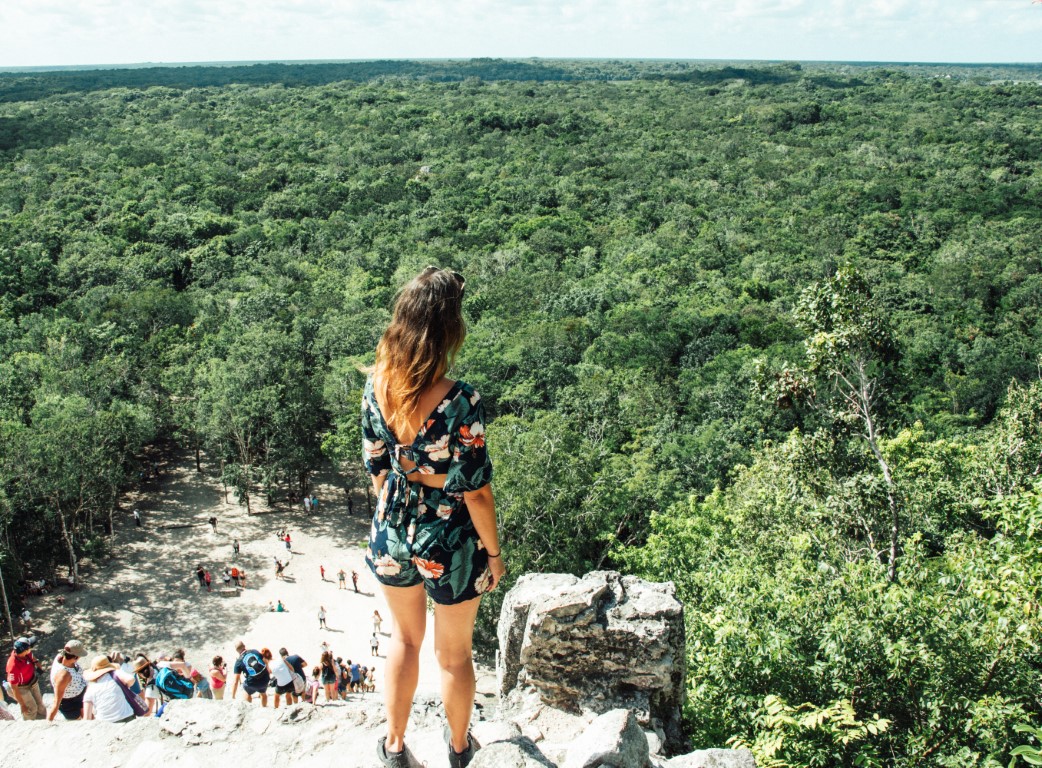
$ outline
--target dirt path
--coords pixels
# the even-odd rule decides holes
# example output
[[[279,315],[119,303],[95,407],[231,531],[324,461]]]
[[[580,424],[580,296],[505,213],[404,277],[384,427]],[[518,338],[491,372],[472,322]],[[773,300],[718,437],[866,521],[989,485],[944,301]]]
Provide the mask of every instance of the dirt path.
[[[364,491],[353,496],[355,516],[348,516],[343,484],[331,472],[318,477],[313,487],[319,499],[319,514],[306,515],[302,505],[269,508],[257,498],[251,517],[230,492],[227,499],[207,464],[199,474],[189,454],[177,453],[161,468],[160,479],[122,500],[123,515],[116,525],[112,558],[107,563],[87,570],[84,589],[67,595],[63,606],[52,595],[34,600],[32,612],[46,634],[37,656],[51,659],[68,637],[82,641],[91,655],[112,651],[145,652],[152,656],[184,647],[189,661],[202,667],[216,654],[234,661],[234,641],[240,637],[251,647],[267,647],[276,653],[281,646],[317,665],[323,640],[329,644],[335,655],[376,666],[377,686],[381,688],[384,655],[391,628],[390,613],[363,559],[369,527]],[[420,693],[436,694],[439,688],[430,625],[421,658]],[[248,576],[245,590],[222,590],[220,573],[233,566],[246,569]],[[384,618],[379,659],[371,657],[372,614],[376,608]],[[213,573],[212,594],[200,588],[194,572],[199,563]],[[494,675],[479,668],[479,689],[487,693],[494,689]],[[292,552],[276,539],[276,531],[288,527],[292,540]],[[275,579],[274,558],[288,561],[284,581]],[[326,608],[328,630],[319,629],[317,615],[320,605]],[[336,576],[341,567],[347,572],[347,590],[339,590]],[[280,599],[288,611],[274,614],[266,608]],[[131,512],[140,509],[144,526],[135,528]],[[352,591],[351,570],[359,573],[359,593]],[[232,540],[238,538],[241,555],[233,556]],[[218,519],[216,533],[207,522],[212,515]],[[326,580],[320,578],[320,565],[325,567]]]

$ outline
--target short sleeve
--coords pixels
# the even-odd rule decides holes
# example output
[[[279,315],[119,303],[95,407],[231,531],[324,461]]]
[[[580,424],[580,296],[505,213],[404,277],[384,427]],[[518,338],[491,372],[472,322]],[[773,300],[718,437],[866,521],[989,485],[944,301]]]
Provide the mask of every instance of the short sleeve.
[[[367,473],[379,477],[387,474],[391,466],[390,456],[385,442],[374,427],[374,406],[367,387],[366,393],[363,395],[361,407],[361,423],[363,442],[363,462]]]
[[[475,491],[492,482],[493,468],[487,449],[485,437],[485,413],[484,404],[477,392],[468,388],[462,395],[467,398],[468,407],[453,427],[452,432],[452,455],[445,485],[447,491],[456,493]]]

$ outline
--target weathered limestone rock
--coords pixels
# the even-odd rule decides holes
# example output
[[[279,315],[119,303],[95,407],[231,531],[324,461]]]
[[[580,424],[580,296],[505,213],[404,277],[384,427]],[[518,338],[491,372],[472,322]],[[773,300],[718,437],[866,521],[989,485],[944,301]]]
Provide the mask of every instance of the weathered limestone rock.
[[[672,759],[664,763],[665,768],[756,768],[755,760],[750,750],[708,749],[695,751]]]
[[[569,749],[563,768],[643,768],[648,761],[649,751],[647,740],[631,710],[616,709],[597,717],[573,743]]]
[[[505,599],[499,630],[501,646],[496,677],[502,701],[493,720],[491,696],[476,704],[471,731],[481,745],[471,768],[756,768],[750,751],[706,749],[667,759],[683,750],[680,722],[684,656],[682,610],[670,584],[653,584],[612,572],[596,572],[580,578],[564,575],[526,575]],[[348,702],[332,702],[320,707],[299,704],[276,710],[240,701],[178,701],[168,704],[162,718],[144,718],[128,724],[85,723],[75,728],[75,748],[55,750],[55,733],[71,727],[45,722],[10,723],[0,728],[0,755],[17,755],[21,764],[65,768],[146,768],[169,763],[187,768],[292,762],[295,768],[369,768],[376,764],[375,745],[386,729],[386,718],[380,697],[356,697]],[[444,735],[445,717],[439,698],[427,695],[414,700],[406,743],[414,759],[411,768],[442,768],[449,763]]]
[[[509,741],[499,742],[484,747],[478,750],[469,768],[557,768],[557,766],[543,755],[535,744],[522,736]]]
[[[631,709],[641,725],[663,731],[666,749],[674,753],[683,748],[680,715],[684,678],[684,645],[683,610],[670,583],[653,583],[607,571],[590,573],[582,578],[560,574],[532,574],[522,577],[504,600],[499,623],[500,652],[496,669],[504,713],[517,712],[530,705],[529,693],[535,692],[544,703],[557,709],[579,713],[603,714],[615,709]]]
[[[516,724],[499,721],[489,721],[487,722],[476,722],[472,724],[471,729],[472,734],[479,744],[486,746],[499,742],[513,740],[521,737],[521,730]]]

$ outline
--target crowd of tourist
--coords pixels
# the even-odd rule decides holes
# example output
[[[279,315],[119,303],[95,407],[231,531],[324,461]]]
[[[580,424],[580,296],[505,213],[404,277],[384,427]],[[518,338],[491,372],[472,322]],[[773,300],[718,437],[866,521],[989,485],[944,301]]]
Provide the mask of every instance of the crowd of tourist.
[[[82,642],[69,640],[48,666],[45,660],[35,658],[31,616],[27,609],[19,616],[26,635],[15,639],[2,683],[0,719],[15,720],[13,712],[20,710],[23,720],[96,720],[127,723],[135,718],[161,714],[166,703],[176,699],[201,698],[219,700],[238,697],[240,690],[248,703],[258,698],[261,706],[287,704],[306,703],[314,706],[376,691],[376,667],[339,656],[323,641],[312,663],[282,647],[276,655],[268,647],[249,648],[241,641],[236,643],[231,669],[223,656],[214,656],[207,665],[188,662],[183,649],[159,653],[112,651],[90,657]],[[246,570],[237,564],[221,568],[219,580],[223,588],[245,589]],[[198,563],[193,574],[201,590],[211,591],[218,579],[206,566]],[[378,659],[382,616],[374,610],[370,654]],[[288,555],[292,550],[292,536],[284,528],[275,534]],[[275,557],[276,580],[283,580],[287,562]],[[312,515],[319,509],[317,496],[306,498],[306,511]],[[44,688],[48,680],[54,697],[49,706],[44,703]],[[281,599],[274,605],[270,602],[267,610],[281,613],[287,610]],[[346,589],[347,573],[341,568],[338,573],[339,589]],[[238,538],[232,540],[232,556],[237,560],[240,548]],[[327,628],[325,607],[319,609],[320,627]],[[358,593],[358,573],[351,570],[353,590]],[[212,516],[207,522],[216,534],[218,520]],[[320,565],[320,578],[325,582],[325,567]],[[141,526],[140,516],[135,509],[135,524]]]
[[[248,703],[256,697],[266,707],[270,696],[276,709],[284,699],[287,704],[306,703],[314,705],[348,699],[350,695],[375,692],[376,666],[337,656],[325,641],[318,650],[318,660],[313,664],[281,647],[275,655],[267,648],[248,648],[241,640],[237,642],[231,668],[222,656],[214,656],[208,664],[195,665],[187,660],[183,649],[153,655],[117,651],[96,655],[87,663],[88,651],[77,640],[69,640],[49,665],[33,655],[33,637],[19,637],[14,643],[6,667],[0,719],[15,719],[7,704],[18,704],[23,720],[92,720],[127,723],[137,717],[161,714],[167,701],[192,698],[223,700],[230,685],[229,699],[237,698],[240,688]],[[48,677],[54,698],[49,707],[44,704],[42,680]],[[374,638],[379,627],[379,613],[374,611]],[[370,645],[375,655],[379,646]]]

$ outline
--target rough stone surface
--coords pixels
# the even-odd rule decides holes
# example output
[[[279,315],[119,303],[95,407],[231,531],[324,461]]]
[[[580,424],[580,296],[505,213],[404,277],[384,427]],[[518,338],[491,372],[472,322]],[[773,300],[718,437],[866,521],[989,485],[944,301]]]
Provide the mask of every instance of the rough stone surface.
[[[470,765],[470,768],[557,768],[556,764],[543,755],[535,744],[522,736],[513,740],[495,743],[484,747],[478,751]]]
[[[663,755],[681,752],[679,708],[683,687],[683,613],[670,584],[652,584],[611,572],[596,572],[581,579],[565,575],[526,576],[506,598],[499,628],[501,644],[497,681],[503,696],[494,720],[487,718],[496,705],[489,697],[476,704],[471,730],[481,745],[471,768],[756,768],[749,751],[701,750],[667,760]],[[56,768],[152,768],[161,764],[185,768],[288,763],[297,768],[367,768],[377,764],[375,745],[387,726],[381,697],[364,697],[320,706],[296,705],[276,710],[240,701],[179,700],[168,705],[162,718],[144,718],[128,724],[16,722],[0,726],[0,755],[16,755],[20,765]],[[425,693],[415,699],[406,741],[414,768],[443,768],[448,765],[444,713],[438,698]]]
[[[672,758],[664,763],[665,768],[756,768],[755,760],[751,752],[746,750],[708,749],[695,751],[684,755]]]
[[[595,718],[586,729],[572,744],[562,768],[642,768],[647,763],[649,755],[648,742],[631,710],[616,709]]]
[[[665,749],[674,753],[683,749],[680,714],[684,685],[684,643],[683,610],[670,583],[651,583],[612,571],[593,572],[581,578],[559,574],[530,574],[522,577],[504,600],[499,623],[500,650],[497,667],[497,679],[505,713],[524,711],[532,691],[548,706],[578,714],[601,714],[616,709],[632,709],[641,725],[649,728],[658,723],[665,737]]]
[[[516,724],[496,721],[474,723],[471,728],[471,732],[479,744],[486,746],[499,742],[510,741],[518,738],[522,735],[520,729]]]
[[[643,731],[648,744],[649,755],[660,755],[663,748],[663,741],[660,735],[654,731],[650,730]]]

